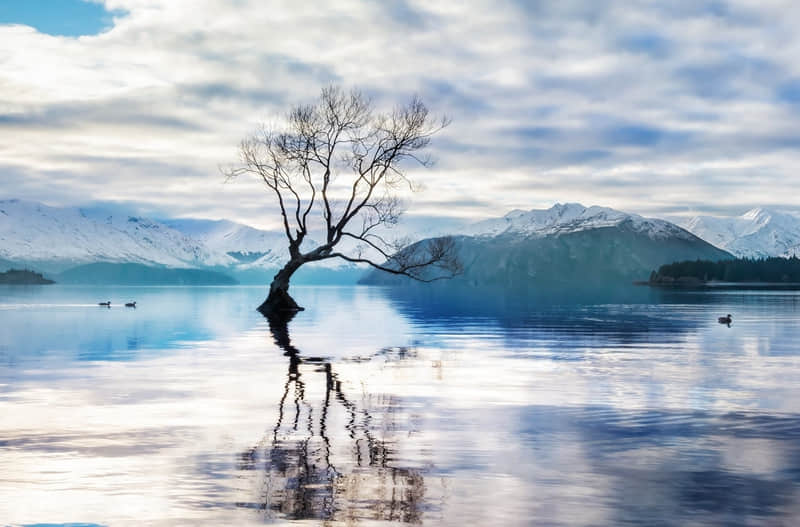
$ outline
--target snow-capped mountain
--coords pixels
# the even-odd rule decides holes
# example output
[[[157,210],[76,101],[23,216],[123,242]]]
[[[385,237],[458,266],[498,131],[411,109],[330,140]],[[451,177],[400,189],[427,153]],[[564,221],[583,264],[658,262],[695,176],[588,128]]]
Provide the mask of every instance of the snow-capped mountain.
[[[247,264],[258,262],[263,266],[269,265],[274,266],[286,259],[287,251],[286,235],[282,232],[261,230],[245,225],[226,220],[177,219],[164,221],[165,224],[202,243],[212,251],[226,254],[239,262]]]
[[[625,224],[629,225],[634,231],[646,234],[653,239],[676,237],[685,239],[694,238],[690,233],[674,224],[664,220],[645,218],[641,216],[605,207],[596,206],[586,207],[578,203],[568,203],[566,204],[556,204],[549,209],[524,211],[514,210],[501,217],[475,223],[463,229],[463,234],[474,236],[496,236],[506,234],[511,234],[542,237],[552,235],[564,234],[606,227],[613,227]]]
[[[502,287],[518,291],[556,287],[563,291],[622,286],[637,280],[645,280],[661,265],[677,261],[701,259],[718,260],[730,258],[730,254],[713,246],[682,228],[664,220],[650,219],[604,207],[585,207],[579,204],[558,204],[547,210],[513,211],[500,218],[478,222],[462,230],[461,235],[454,238],[458,258],[464,268],[464,273],[450,280],[438,281],[434,287]],[[361,282],[370,284],[413,285],[404,278],[372,271]],[[411,251],[425,247],[424,241],[403,250]]]
[[[285,233],[281,230],[267,231],[226,220],[176,219],[178,220],[166,220],[165,223],[203,244],[211,250],[235,258],[234,271],[245,273],[269,270],[273,272],[288,259],[288,245]],[[339,259],[332,259],[308,264],[316,267],[332,270],[355,269],[354,265]],[[313,237],[304,239],[302,250],[308,250],[319,244]]]
[[[267,231],[228,221],[181,219],[160,221],[117,213],[112,209],[55,208],[38,203],[15,200],[0,200],[0,268],[26,267],[49,273],[62,273],[75,267],[98,263],[115,264],[140,264],[151,267],[167,267],[179,269],[203,269],[221,272],[243,283],[262,283],[267,282],[288,257],[286,236],[282,231]],[[297,276],[298,283],[354,283],[363,268],[337,259],[332,259],[310,265]]]
[[[235,262],[231,256],[210,249],[196,240],[159,222],[139,217],[109,215],[103,217],[74,208],[61,208],[49,207],[39,203],[16,200],[0,200],[0,258],[14,262],[41,263],[43,268],[59,270],[73,265],[94,262],[125,262],[181,268],[227,266]]]
[[[788,214],[761,208],[755,208],[740,216],[727,217],[697,216],[684,223],[685,228],[694,234],[714,245],[730,252],[738,257],[759,258],[773,256],[800,256],[800,218]]]

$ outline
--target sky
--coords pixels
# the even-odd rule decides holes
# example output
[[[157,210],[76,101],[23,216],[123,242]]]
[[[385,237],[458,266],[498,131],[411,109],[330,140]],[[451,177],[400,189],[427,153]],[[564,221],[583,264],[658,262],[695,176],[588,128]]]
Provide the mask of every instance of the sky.
[[[325,2],[239,0],[1,0],[0,5],[0,198],[22,198],[59,206],[117,204],[150,215],[233,219],[262,227],[274,226],[277,219],[274,203],[256,180],[225,181],[219,169],[236,161],[238,143],[262,123],[277,122],[292,104],[312,102],[326,85],[360,88],[380,108],[388,108],[418,93],[435,114],[446,114],[453,123],[435,138],[429,150],[437,162],[432,168],[408,168],[423,189],[408,198],[408,214],[415,219],[486,218],[517,209],[546,208],[557,202],[581,202],[659,217],[739,214],[757,205],[797,212],[800,208],[796,171],[800,159],[800,7],[792,0],[677,0],[669,2],[630,0],[494,0],[490,1],[344,0]]]

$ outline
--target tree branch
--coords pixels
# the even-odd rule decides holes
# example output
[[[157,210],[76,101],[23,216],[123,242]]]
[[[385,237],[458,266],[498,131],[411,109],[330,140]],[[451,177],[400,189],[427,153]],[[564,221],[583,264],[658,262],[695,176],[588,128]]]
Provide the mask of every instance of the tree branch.
[[[421,271],[428,268],[452,274],[458,271],[452,245],[438,241],[431,241],[413,251],[394,246],[372,232],[380,226],[392,227],[403,212],[396,194],[400,184],[407,184],[412,191],[418,190],[403,169],[403,161],[409,161],[427,168],[432,159],[424,153],[433,135],[450,123],[446,118],[434,121],[419,97],[413,96],[408,103],[388,112],[373,112],[371,100],[355,90],[348,92],[335,87],[323,89],[318,103],[293,107],[288,113],[285,126],[279,130],[262,130],[240,144],[241,165],[222,171],[228,180],[243,175],[257,175],[275,195],[292,259],[303,262],[338,257],[356,263],[364,263],[394,274],[402,274],[426,281],[432,278]],[[300,244],[313,229],[308,220],[317,210],[321,215],[325,228],[324,243],[303,254],[299,250]],[[348,255],[334,249],[345,236],[359,241],[386,260],[382,264],[360,256]],[[362,230],[347,228],[360,218]],[[348,172],[353,180],[341,181]],[[291,222],[297,223],[294,233]]]

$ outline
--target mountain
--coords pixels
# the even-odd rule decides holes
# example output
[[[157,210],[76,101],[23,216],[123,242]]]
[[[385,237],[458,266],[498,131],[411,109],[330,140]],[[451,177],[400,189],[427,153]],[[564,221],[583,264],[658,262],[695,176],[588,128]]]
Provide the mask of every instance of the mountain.
[[[286,237],[282,231],[267,231],[224,220],[173,219],[163,221],[117,213],[113,210],[48,207],[40,203],[3,199],[0,203],[0,271],[16,267],[30,268],[59,275],[59,281],[86,283],[94,279],[109,283],[196,283],[204,280],[209,284],[237,282],[253,284],[266,284],[288,257]],[[364,268],[337,259],[306,265],[296,275],[295,283],[334,284],[355,284]],[[232,280],[208,273],[163,273],[163,269],[195,269],[228,275]],[[99,268],[90,266],[98,263],[106,264]]]
[[[286,235],[282,232],[261,230],[248,226],[225,220],[176,219],[163,222],[168,226],[196,240],[200,241],[208,248],[216,252],[228,255],[239,263],[249,264],[257,261],[263,266],[276,267],[286,259],[287,247]]]
[[[675,261],[700,258],[715,260],[731,258],[730,254],[713,246],[678,226],[663,220],[651,219],[602,207],[587,207],[573,203],[558,204],[548,210],[513,211],[503,217],[479,222],[464,229],[466,235],[455,236],[456,249],[464,270],[463,274],[451,280],[438,281],[439,287],[476,286],[502,287],[523,290],[527,288],[573,288],[617,286],[637,280],[646,280],[651,272],[663,264]],[[404,284],[412,282],[402,277],[371,272],[361,282],[371,284]],[[418,250],[425,240],[405,250]]]
[[[100,215],[85,212],[78,208],[54,208],[38,203],[15,200],[0,201],[0,259],[25,264],[40,270],[59,272],[77,265],[99,262],[134,263],[178,268],[221,267],[230,265],[236,261],[226,254],[213,251],[201,243],[161,223],[145,218],[129,216]]]
[[[655,238],[684,237],[688,239],[693,238],[683,229],[665,220],[651,219],[605,207],[596,206],[586,207],[578,203],[569,203],[565,204],[556,204],[549,209],[524,211],[520,210],[511,211],[501,218],[491,219],[472,224],[461,231],[464,234],[475,236],[496,236],[505,234],[542,237],[543,236],[564,234],[602,228],[619,226],[624,223],[634,230]]]
[[[684,224],[686,229],[716,246],[730,252],[738,257],[753,258],[763,258],[773,256],[800,256],[800,217],[761,208],[755,208],[740,216],[728,217],[696,216]]]
[[[285,235],[280,231],[266,231],[233,222],[190,219],[155,220],[101,209],[58,208],[17,200],[0,201],[0,271],[13,267],[26,267],[60,276],[68,270],[82,266],[71,274],[64,274],[65,281],[97,279],[136,281],[193,283],[200,278],[223,284],[225,279],[212,274],[161,273],[161,269],[197,269],[226,275],[242,283],[267,284],[287,257]],[[453,283],[518,285],[532,282],[560,284],[621,282],[647,278],[653,269],[676,260],[730,258],[729,254],[713,247],[675,224],[601,207],[585,207],[577,203],[558,204],[547,210],[513,211],[502,217],[454,228],[458,233],[458,250],[469,267],[466,274]],[[353,284],[365,273],[365,267],[334,259],[303,266],[293,279],[298,284]],[[370,273],[365,280],[370,283],[392,282],[393,278]],[[103,263],[102,273],[91,274],[96,263]],[[777,225],[774,215],[768,224]],[[126,264],[145,266],[129,268]]]
[[[198,241],[214,252],[233,258],[234,262],[225,268],[225,272],[244,284],[267,284],[288,258],[288,244],[284,231],[267,231],[225,220],[176,219],[164,221],[167,225]],[[337,259],[331,259],[304,265],[293,277],[294,283],[302,285],[340,285],[355,284],[365,270],[364,266],[354,264]],[[303,244],[303,250],[307,250],[319,244],[312,238],[306,238]]]
[[[172,268],[154,267],[133,263],[113,263],[99,262],[73,267],[57,275],[59,283],[68,284],[117,285],[234,285],[238,282],[231,277],[217,272],[199,269]]]

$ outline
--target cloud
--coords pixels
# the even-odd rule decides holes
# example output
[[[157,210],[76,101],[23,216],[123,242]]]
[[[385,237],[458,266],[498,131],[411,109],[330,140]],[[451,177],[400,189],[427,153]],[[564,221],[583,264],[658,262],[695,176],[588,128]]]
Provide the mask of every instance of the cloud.
[[[224,217],[266,226],[274,211],[257,182],[238,181],[224,187],[217,167],[237,160],[236,144],[261,122],[279,122],[290,104],[310,101],[329,83],[360,87],[386,108],[418,92],[435,112],[447,114],[454,121],[431,145],[438,163],[433,170],[413,169],[412,174],[427,190],[412,197],[410,213],[420,215],[487,216],[564,201],[595,203],[647,214],[669,213],[687,206],[699,211],[744,210],[755,204],[788,204],[799,159],[795,125],[800,91],[800,36],[796,31],[800,13],[785,1],[681,1],[657,4],[643,0],[596,3],[588,0],[443,2],[350,0],[311,6],[288,1],[158,0],[105,0],[105,9],[115,12],[113,28],[95,36],[54,37],[20,25],[0,26],[2,73],[0,77],[0,134],[14,138],[13,144],[0,144],[0,194],[59,203],[118,200],[179,214]]]
[[[16,127],[28,129],[37,128],[43,129],[58,128],[79,128],[86,123],[98,125],[111,125],[133,129],[164,128],[172,132],[192,130],[201,130],[204,126],[201,121],[192,122],[178,116],[178,112],[159,112],[143,98],[131,98],[115,97],[100,102],[84,101],[66,103],[64,102],[31,106],[12,113],[0,113],[0,124],[10,128]]]

